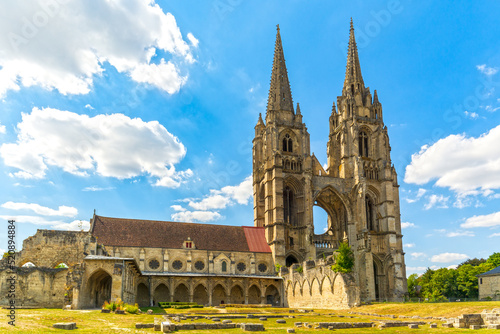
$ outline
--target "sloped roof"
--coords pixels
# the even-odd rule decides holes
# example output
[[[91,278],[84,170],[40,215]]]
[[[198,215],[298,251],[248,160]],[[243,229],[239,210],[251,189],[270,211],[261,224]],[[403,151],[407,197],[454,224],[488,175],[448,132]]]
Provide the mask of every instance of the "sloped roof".
[[[146,247],[157,248],[170,248],[181,249],[184,241],[189,237],[194,242],[196,249],[216,251],[229,251],[271,253],[270,248],[265,238],[265,232],[263,227],[243,227],[223,225],[201,224],[164,221],[141,220],[105,217],[95,215],[92,227],[92,235],[98,238],[98,243],[110,246]]]
[[[496,275],[500,274],[500,266],[497,267],[491,270],[481,274],[477,275],[478,276],[495,275]]]

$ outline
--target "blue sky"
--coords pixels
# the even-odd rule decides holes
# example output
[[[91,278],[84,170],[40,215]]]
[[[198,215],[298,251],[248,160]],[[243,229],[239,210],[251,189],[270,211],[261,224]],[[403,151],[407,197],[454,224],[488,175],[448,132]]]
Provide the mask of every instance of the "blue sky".
[[[311,137],[311,151],[324,163],[332,102],[341,94],[344,77],[350,17],[353,17],[363,77],[366,85],[378,91],[391,141],[392,159],[399,176],[402,221],[408,274],[431,268],[452,266],[472,257],[486,257],[499,249],[500,231],[500,30],[497,16],[500,6],[497,2],[354,1],[348,3],[317,1],[245,1],[233,0],[199,1],[100,1],[43,0],[0,3],[0,197],[0,219],[17,219],[17,243],[36,232],[36,228],[79,229],[80,220],[85,228],[95,209],[103,216],[243,225],[253,225],[251,189],[251,142],[259,112],[265,114],[277,23],[280,27],[294,103],[298,101]],[[0,249],[6,249],[6,227],[0,233]]]

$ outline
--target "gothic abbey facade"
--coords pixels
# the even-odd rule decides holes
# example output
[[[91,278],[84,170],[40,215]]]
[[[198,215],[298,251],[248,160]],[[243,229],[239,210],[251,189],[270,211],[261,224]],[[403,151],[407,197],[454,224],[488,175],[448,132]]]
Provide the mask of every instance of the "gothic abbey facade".
[[[346,71],[342,93],[333,104],[331,115],[329,119],[329,137],[327,145],[328,162],[325,170],[310,150],[310,138],[298,103],[294,108],[281,39],[279,27],[277,32],[271,80],[265,122],[260,115],[256,126],[253,148],[254,225],[266,228],[266,237],[276,262],[286,266],[332,254],[341,242],[348,242],[355,255],[355,274],[361,300],[390,300],[401,299],[407,290],[400,217],[398,185],[396,172],[391,163],[389,137],[383,121],[382,107],[375,90],[373,96],[363,81],[353,27],[351,22]],[[324,234],[314,235],[313,206],[318,206],[325,210],[328,216],[327,230]]]
[[[120,298],[126,302],[149,306],[161,301],[196,302],[203,305],[238,304],[270,304],[274,306],[344,308],[358,305],[360,301],[383,300],[401,300],[407,290],[399,207],[397,175],[391,163],[389,138],[383,122],[382,107],[375,90],[373,96],[363,82],[353,28],[351,23],[345,82],[329,119],[330,132],[327,147],[328,162],[326,170],[310,152],[310,138],[298,104],[294,109],[279,29],[277,33],[268,103],[265,121],[259,115],[253,142],[254,227],[243,227],[113,218],[94,215],[90,221],[90,231],[66,231],[40,230],[23,242],[23,250],[16,254],[19,287],[17,294],[19,306],[58,307],[69,303],[75,308],[100,307],[104,301]],[[355,254],[355,266],[351,274],[339,274],[331,270],[334,252],[342,242],[347,242]],[[313,206],[324,208],[328,216],[327,232],[314,235]],[[0,266],[0,294],[6,296],[9,268]],[[9,302],[1,296],[0,305]],[[59,268],[61,263],[69,268]]]

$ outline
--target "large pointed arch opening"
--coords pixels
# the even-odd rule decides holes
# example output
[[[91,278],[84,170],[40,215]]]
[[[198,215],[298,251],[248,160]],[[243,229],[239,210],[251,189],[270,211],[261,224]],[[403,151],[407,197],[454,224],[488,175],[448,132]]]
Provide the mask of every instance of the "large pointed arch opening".
[[[315,231],[314,239],[313,241],[316,247],[316,252],[318,257],[327,256],[333,254],[333,250],[337,250],[341,242],[348,241],[348,220],[349,222],[348,212],[343,201],[335,190],[328,186],[320,192],[315,199],[313,211],[313,220]]]

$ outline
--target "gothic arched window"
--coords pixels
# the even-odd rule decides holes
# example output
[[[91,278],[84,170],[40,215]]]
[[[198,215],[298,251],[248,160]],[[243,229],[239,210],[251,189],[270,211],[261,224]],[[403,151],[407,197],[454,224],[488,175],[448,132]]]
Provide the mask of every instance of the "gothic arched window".
[[[226,272],[227,270],[227,263],[226,261],[222,261],[221,266],[221,270],[222,272]]]
[[[369,148],[368,143],[368,136],[366,132],[362,131],[359,134],[359,152],[360,156],[364,157],[368,157]]]
[[[293,219],[294,197],[293,191],[290,187],[286,186],[283,193],[284,216],[284,219],[285,223],[289,223],[293,225],[295,224],[295,220]]]
[[[283,139],[283,151],[286,152],[293,152],[293,143],[291,138],[289,134],[286,134],[284,138]]]
[[[366,219],[367,225],[367,229],[370,231],[375,231],[376,229],[375,218],[374,209],[374,205],[370,197],[366,195],[365,199]]]

